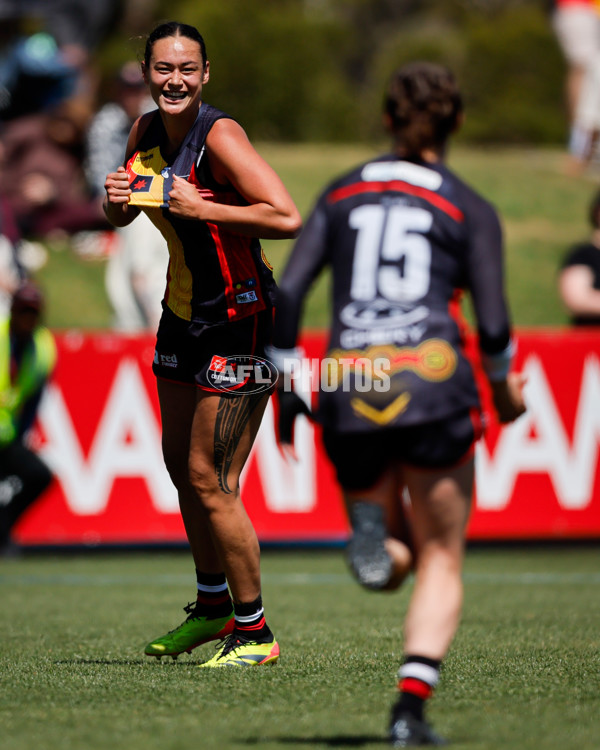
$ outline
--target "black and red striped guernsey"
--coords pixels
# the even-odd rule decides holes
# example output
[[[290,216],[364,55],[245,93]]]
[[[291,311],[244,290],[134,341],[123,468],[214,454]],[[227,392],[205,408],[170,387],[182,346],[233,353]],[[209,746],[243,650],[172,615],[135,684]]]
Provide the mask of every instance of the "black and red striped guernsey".
[[[183,219],[169,213],[168,202],[174,175],[184,178],[196,186],[204,200],[233,205],[244,205],[247,201],[230,185],[221,185],[213,178],[205,152],[206,137],[216,121],[230,116],[203,102],[196,120],[178,151],[169,160],[164,157],[160,147],[166,142],[166,133],[158,110],[152,113],[150,122],[134,150],[125,161],[132,193],[130,203],[141,208],[165,237],[169,251],[169,262],[164,302],[175,314],[183,319],[206,325],[238,320],[257,313],[271,306],[276,288],[271,269],[266,259],[259,240],[234,233],[212,223]]]
[[[339,361],[352,371],[367,363],[386,362],[391,381],[386,391],[372,387],[359,391],[353,372],[345,385],[329,389],[320,384],[319,413],[323,423],[337,431],[347,432],[430,423],[480,406],[472,365],[465,353],[464,328],[457,316],[457,297],[463,289],[470,291],[476,316],[480,349],[491,356],[505,350],[510,340],[510,325],[504,296],[502,235],[499,220],[493,207],[442,164],[404,160],[395,155],[384,155],[361,165],[334,181],[321,194],[303,229],[280,280],[273,344],[285,350],[296,345],[302,303],[312,282],[324,268],[330,267],[333,285],[331,326],[328,355],[340,378],[344,371]]]

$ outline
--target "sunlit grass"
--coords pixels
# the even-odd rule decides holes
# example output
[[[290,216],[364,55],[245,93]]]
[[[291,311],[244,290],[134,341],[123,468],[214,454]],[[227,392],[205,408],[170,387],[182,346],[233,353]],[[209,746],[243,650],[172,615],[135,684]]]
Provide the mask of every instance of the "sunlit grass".
[[[263,592],[267,617],[283,653],[276,666],[245,670],[199,670],[197,664],[214,653],[211,643],[177,659],[157,661],[142,655],[145,643],[184,619],[182,607],[194,594],[194,569],[189,553],[90,553],[66,557],[37,555],[0,563],[0,691],[0,720],[3,750],[106,750],[177,750],[191,747],[220,749],[252,747],[270,750],[343,747],[380,748],[384,746],[388,711],[394,698],[395,675],[402,658],[402,622],[413,583],[396,594],[376,594],[359,589],[345,570],[342,551],[263,552]],[[596,548],[575,547],[475,549],[466,554],[464,618],[444,667],[430,711],[431,719],[457,750],[518,748],[522,750],[595,750],[600,729],[600,582]]]
[[[573,243],[586,239],[590,231],[587,221],[588,205],[596,188],[596,175],[590,174],[577,178],[566,176],[564,153],[557,149],[507,148],[470,148],[463,145],[450,151],[448,164],[498,208],[505,231],[507,291],[515,324],[523,327],[566,324],[567,316],[556,291],[556,273],[562,258]],[[48,263],[38,275],[49,291],[48,323],[54,327],[102,328],[111,326],[111,313],[104,289],[105,260],[82,261],[60,243],[50,248]],[[374,146],[258,144],[258,149],[280,174],[304,217],[308,214],[318,195],[330,180],[364,160],[387,149],[387,145]],[[328,285],[326,274],[312,290],[305,307],[304,326],[311,328],[327,326],[328,320]],[[278,278],[292,247],[292,241],[264,241],[265,250]]]

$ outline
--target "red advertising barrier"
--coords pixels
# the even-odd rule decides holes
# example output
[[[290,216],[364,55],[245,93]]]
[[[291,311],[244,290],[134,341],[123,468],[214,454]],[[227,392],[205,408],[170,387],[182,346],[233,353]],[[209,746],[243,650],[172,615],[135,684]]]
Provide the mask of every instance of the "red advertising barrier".
[[[158,405],[151,371],[154,337],[72,332],[57,335],[60,363],[42,404],[35,435],[39,450],[56,475],[55,482],[21,520],[14,532],[21,545],[167,544],[186,541],[175,492],[162,462]],[[471,540],[600,538],[600,482],[598,464],[600,437],[600,331],[542,330],[519,331],[516,367],[526,373],[528,412],[514,424],[501,429],[492,417],[489,431],[478,446],[476,495],[468,534]],[[289,461],[279,452],[274,438],[272,410],[270,404],[242,480],[242,496],[262,543],[328,543],[346,540],[348,529],[335,477],[322,449],[318,430],[304,418],[299,419],[296,432],[297,461]],[[325,335],[316,332],[303,340],[306,356],[317,364],[324,351]]]

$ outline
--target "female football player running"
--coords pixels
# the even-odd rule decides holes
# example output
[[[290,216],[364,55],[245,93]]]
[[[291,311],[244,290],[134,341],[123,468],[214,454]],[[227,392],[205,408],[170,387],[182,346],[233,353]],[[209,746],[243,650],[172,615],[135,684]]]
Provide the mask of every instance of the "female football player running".
[[[392,152],[362,165],[336,180],[322,193],[292,253],[282,277],[277,300],[274,345],[267,353],[283,372],[282,385],[299,365],[297,343],[301,305],[313,280],[325,266],[331,267],[333,282],[333,317],[327,357],[353,368],[355,376],[320,392],[317,417],[323,425],[324,443],[344,493],[353,532],[347,551],[349,565],[359,582],[370,589],[389,590],[397,587],[411,569],[415,570],[415,585],[405,622],[404,659],[398,678],[399,697],[391,712],[390,739],[398,747],[444,742],[424,719],[424,705],[438,681],[440,666],[457,629],[462,601],[461,565],[474,476],[474,444],[481,434],[481,408],[472,367],[464,352],[463,330],[457,320],[457,290],[469,289],[476,314],[481,354],[501,422],[514,420],[525,411],[522,376],[509,373],[512,353],[511,330],[503,286],[503,249],[499,221],[493,208],[443,164],[447,142],[462,120],[462,100],[453,75],[442,66],[415,62],[393,73],[385,101],[385,122],[394,142]],[[294,415],[305,410],[304,402],[293,392],[281,387],[279,428],[289,438]]]
[[[240,499],[239,478],[257,432],[269,394],[234,379],[237,360],[258,361],[270,339],[275,283],[257,237],[288,238],[297,235],[302,219],[279,177],[255,151],[239,123],[202,100],[203,87],[209,80],[209,67],[204,40],[195,28],[172,21],[156,27],[147,40],[141,73],[158,108],[135,121],[129,137],[125,165],[106,177],[105,213],[114,226],[126,226],[143,210],[165,236],[170,256],[162,318],[159,326],[153,368],[156,376],[162,421],[162,445],[167,468],[178,491],[181,512],[196,567],[198,600],[184,609],[190,614],[179,627],[147,644],[146,655],[174,657],[207,641],[224,639],[215,656],[202,666],[250,666],[277,661],[280,649],[265,620],[262,606],[259,549],[256,533]]]

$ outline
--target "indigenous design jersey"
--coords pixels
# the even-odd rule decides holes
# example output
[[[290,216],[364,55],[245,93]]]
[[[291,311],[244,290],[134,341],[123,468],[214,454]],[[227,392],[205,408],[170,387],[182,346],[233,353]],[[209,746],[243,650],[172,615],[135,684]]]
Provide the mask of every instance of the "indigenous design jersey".
[[[356,431],[428,423],[480,405],[471,364],[465,355],[459,305],[460,289],[469,288],[477,317],[480,348],[487,354],[499,353],[509,345],[510,329],[502,284],[503,272],[501,227],[494,209],[443,165],[409,162],[389,155],[363,165],[333,183],[322,193],[295,247],[280,284],[275,345],[283,349],[295,346],[302,300],[316,275],[326,266],[332,267],[333,317],[325,372],[321,371],[320,418],[327,426],[340,431]]]
[[[169,162],[160,152],[166,136],[158,110],[153,113],[152,118],[134,151],[125,161],[132,192],[130,204],[138,206],[146,213],[166,239],[170,256],[164,302],[177,316],[205,326],[240,319],[271,306],[275,288],[272,272],[258,239],[235,234],[209,222],[189,221],[170,214],[168,202],[174,175],[183,177],[196,186],[204,199],[230,205],[245,205],[245,200],[232,186],[218,184],[213,177],[205,153],[205,140],[213,124],[219,119],[230,116],[203,102],[195,123],[178,151]]]

